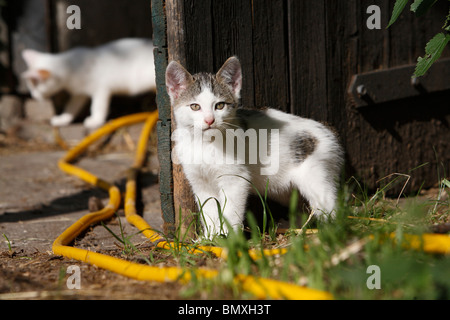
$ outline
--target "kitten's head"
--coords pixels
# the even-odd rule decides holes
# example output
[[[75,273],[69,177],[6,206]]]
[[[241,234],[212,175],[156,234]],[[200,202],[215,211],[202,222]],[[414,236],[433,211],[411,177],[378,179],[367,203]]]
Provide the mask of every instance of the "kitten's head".
[[[169,64],[166,70],[166,81],[167,91],[170,97],[176,121],[178,127],[196,128],[200,128],[205,131],[211,128],[221,129],[229,127],[235,118],[236,108],[239,104],[241,85],[242,87],[242,75],[240,61],[235,57],[230,57],[215,75],[204,73],[192,75],[178,63],[173,61]]]
[[[62,90],[62,80],[52,71],[55,67],[51,54],[42,53],[31,49],[27,49],[22,51],[22,56],[29,68],[22,75],[26,82],[28,88],[31,94],[35,99],[40,100],[48,99],[49,98]]]

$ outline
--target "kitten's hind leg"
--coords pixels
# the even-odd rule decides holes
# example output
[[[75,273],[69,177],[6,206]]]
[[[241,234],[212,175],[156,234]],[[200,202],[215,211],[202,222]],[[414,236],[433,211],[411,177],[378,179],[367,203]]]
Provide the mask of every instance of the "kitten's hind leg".
[[[308,202],[315,217],[325,221],[334,218],[337,195],[336,176],[324,167],[316,162],[310,161],[306,160],[299,168],[295,169],[293,181],[294,184],[302,195]]]
[[[50,121],[52,126],[60,127],[61,126],[66,126],[73,122],[73,121],[87,102],[89,98],[84,95],[74,95],[70,97],[70,98],[64,109],[64,111],[62,114],[52,117]]]
[[[108,91],[100,91],[93,96],[91,106],[91,115],[84,120],[84,124],[86,128],[94,129],[99,127],[103,125],[106,121],[108,115],[109,107],[111,96]]]

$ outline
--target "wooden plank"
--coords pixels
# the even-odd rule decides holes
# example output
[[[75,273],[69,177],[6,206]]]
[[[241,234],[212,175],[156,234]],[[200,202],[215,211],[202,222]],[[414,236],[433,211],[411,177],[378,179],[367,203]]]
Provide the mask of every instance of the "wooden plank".
[[[186,45],[185,35],[184,16],[184,2],[181,0],[166,0],[165,3],[165,7],[167,26],[167,42],[169,61],[175,60],[184,65],[186,64],[186,55],[185,51]]]
[[[326,67],[326,95],[327,123],[335,128],[341,137],[345,137],[347,119],[346,108],[348,96],[347,97],[346,89],[353,73],[355,61],[358,57],[358,53],[351,51],[355,48],[355,36],[359,33],[358,26],[366,26],[366,21],[357,23],[361,8],[359,2],[337,1],[327,0],[325,3],[325,17],[326,21],[325,34],[325,59],[324,64]],[[345,144],[345,139],[341,139],[343,143]]]
[[[242,104],[248,106],[255,106],[254,85],[254,79],[252,29],[252,5],[255,1],[247,0],[228,0],[226,1],[212,1],[212,16],[213,28],[212,26],[214,41],[213,45],[214,59],[214,71],[216,72],[230,56],[237,55],[241,62],[243,75],[243,84],[241,94],[242,100]]]
[[[196,212],[197,208],[195,203],[193,194],[188,181],[185,176],[180,164],[172,163],[173,189],[173,204],[175,217],[175,224],[182,237],[193,238],[195,230],[192,226],[194,226],[192,212]],[[186,52],[187,43],[186,38],[185,18],[193,18],[191,17],[185,17],[184,10],[186,3],[182,0],[166,0],[167,30],[167,37],[169,60],[175,60],[186,66],[187,59]],[[176,129],[172,111],[172,130]],[[195,5],[192,1],[190,5]]]
[[[448,107],[448,93],[439,93],[423,97],[399,100],[378,105],[376,110],[364,109],[356,110],[350,98],[342,96],[343,87],[335,86],[339,83],[330,81],[332,77],[329,73],[328,93],[331,107],[332,100],[345,110],[345,118],[340,120],[333,115],[334,123],[345,123],[344,128],[339,131],[344,133],[343,138],[347,153],[347,174],[355,176],[373,190],[385,184],[390,180],[378,181],[383,178],[396,173],[407,173],[424,164],[428,164],[412,172],[407,187],[407,191],[417,190],[421,187],[432,187],[437,181],[436,172],[438,168],[448,170],[450,166],[449,139],[449,131],[445,124],[449,122]],[[419,50],[415,43],[420,41],[423,50],[426,42],[422,38],[432,37],[419,34],[439,32],[440,26],[436,30],[430,20],[442,22],[446,11],[430,11],[428,22],[415,18],[407,9],[393,27],[387,30],[384,29],[392,10],[393,1],[381,0],[376,3],[382,10],[382,30],[369,30],[366,26],[367,15],[366,10],[374,1],[366,0],[356,3],[333,8],[334,1],[329,0],[327,8],[331,9],[327,20],[330,27],[328,34],[330,46],[333,39],[342,39],[340,46],[326,48],[330,55],[327,65],[329,72],[341,77],[342,83],[349,83],[349,77],[357,73],[390,68],[416,62]],[[390,190],[392,195],[398,195],[406,179],[402,180],[396,187]],[[351,30],[352,25],[356,26],[357,30]],[[336,57],[347,55],[346,59]],[[341,104],[344,97],[345,105]]]
[[[385,155],[392,161],[386,161],[379,169],[379,176],[383,177],[387,174],[400,171],[407,172],[421,165],[428,164],[412,172],[407,191],[417,190],[421,187],[428,188],[433,186],[438,182],[437,170],[444,170],[449,173],[450,163],[450,132],[447,125],[450,118],[448,104],[450,97],[450,90],[445,93],[439,93],[411,99],[406,99],[386,105],[381,111],[385,117],[372,113],[364,115],[373,127],[377,128],[380,150],[386,150]],[[409,63],[416,63],[418,57],[423,56],[426,44],[436,33],[440,32],[449,8],[449,2],[439,1],[425,16],[418,18],[406,9],[397,23],[392,26],[389,35],[389,66],[393,67]],[[449,52],[447,49],[441,58],[448,57]],[[445,82],[445,78],[440,80]],[[398,110],[393,110],[394,106]]]
[[[164,230],[165,234],[172,234],[175,230],[176,221],[175,220],[175,215],[173,197],[173,178],[172,173],[171,150],[171,133],[170,122],[158,121],[157,125],[158,145],[158,156],[160,164],[159,182],[160,186],[161,202],[162,215],[164,223]]]
[[[154,53],[157,90],[156,98],[159,120],[157,124],[158,148],[158,157],[160,165],[159,178],[162,216],[164,221],[163,230],[165,234],[172,234],[175,230],[175,216],[173,198],[173,183],[171,153],[171,111],[170,100],[166,91],[165,84],[165,72],[168,62],[166,26],[166,17],[163,0],[152,0],[152,24],[154,32],[153,40],[155,47]]]
[[[288,0],[289,50],[290,90],[291,113],[321,121],[328,121],[327,101],[326,90],[327,92],[326,71],[325,40],[325,0],[307,1]]]
[[[378,104],[428,94],[441,91],[450,90],[450,82],[442,81],[442,79],[450,79],[450,58],[442,58],[435,62],[432,69],[428,71],[425,76],[418,78],[412,78],[417,64],[402,65],[401,66],[354,75],[348,91],[351,95],[351,98],[354,102],[355,107],[376,107]]]
[[[216,72],[214,62],[215,61],[213,46],[214,48],[213,38],[214,36],[212,28],[213,24],[212,9],[212,0],[184,0],[184,15],[183,19],[185,24],[185,40],[185,58],[186,60],[184,65],[192,74],[200,72]]]
[[[343,81],[348,85],[352,76],[358,73],[376,70],[387,66],[388,62],[387,55],[388,51],[386,35],[389,32],[385,30],[371,30],[367,28],[366,23],[369,16],[367,13],[367,6],[374,4],[367,0],[364,0],[360,3],[355,3],[351,8],[352,16],[345,17],[349,23],[355,26],[349,33],[348,59],[342,67],[346,72],[342,72]],[[368,124],[366,119],[362,117],[361,113],[354,110],[352,101],[349,96],[344,96],[345,101],[346,119],[343,130],[345,133],[342,138],[344,144],[347,152],[346,163],[346,172],[349,177],[353,175],[371,188],[375,188],[378,179],[377,168],[386,161],[380,161],[376,159],[380,152],[376,147],[378,136],[376,131]],[[385,10],[388,5],[388,1],[382,1],[382,3],[377,2],[378,5]],[[337,37],[347,39],[345,34],[336,34],[332,37]],[[329,99],[336,99],[337,95],[331,95]],[[336,21],[329,21],[330,25]],[[345,7],[340,11],[346,11]],[[387,19],[381,19],[386,23]]]
[[[286,1],[282,0],[259,0],[253,2],[253,59],[254,87],[255,105],[259,107],[268,106],[286,111],[289,111],[289,74],[288,69],[289,65],[288,52],[287,25],[287,17],[286,13],[287,7]]]
[[[362,73],[385,68],[389,68],[389,34],[392,30],[385,28],[388,22],[392,8],[390,5],[389,0],[379,0],[375,2],[370,0],[361,0],[354,4],[348,4],[348,7],[352,7],[353,15],[352,21],[354,24],[354,34],[358,41],[356,56],[357,58],[356,73]],[[370,16],[367,12],[367,8],[372,5],[377,5],[381,11],[381,29],[371,29],[367,28],[367,21]],[[331,11],[330,18],[333,14]]]
[[[151,0],[152,25],[153,37],[153,42],[154,46],[163,49],[167,49],[167,22],[165,8],[164,0]]]

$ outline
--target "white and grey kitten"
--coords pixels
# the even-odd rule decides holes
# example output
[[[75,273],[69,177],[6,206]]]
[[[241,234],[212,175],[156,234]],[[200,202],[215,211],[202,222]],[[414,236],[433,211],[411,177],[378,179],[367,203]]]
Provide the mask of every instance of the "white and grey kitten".
[[[44,53],[29,49],[23,50],[22,55],[29,69],[22,74],[25,80],[32,96],[39,100],[50,98],[61,90],[65,90],[71,94],[71,98],[62,114],[52,118],[50,123],[54,126],[64,126],[70,124],[88,99],[92,97],[91,110],[91,115],[85,119],[84,125],[89,128],[95,128],[104,124],[108,115],[111,96],[116,95],[134,95],[156,90],[153,48],[152,40],[142,39],[125,38],[94,48],[78,47],[62,53],[54,54]]]
[[[230,57],[216,75],[204,73],[192,75],[174,60],[168,66],[166,72],[166,86],[170,97],[176,124],[176,129],[173,135],[175,156],[181,164],[195,194],[197,202],[203,213],[202,223],[204,227],[205,236],[211,238],[218,234],[228,234],[228,228],[222,218],[226,219],[233,229],[240,229],[243,224],[247,199],[254,185],[262,195],[267,187],[269,197],[284,204],[289,200],[293,188],[297,188],[301,194],[308,202],[312,211],[318,217],[328,218],[333,216],[337,197],[337,184],[343,160],[343,151],[334,133],[321,123],[272,109],[256,110],[240,108],[239,104],[242,81],[241,65],[237,57]]]

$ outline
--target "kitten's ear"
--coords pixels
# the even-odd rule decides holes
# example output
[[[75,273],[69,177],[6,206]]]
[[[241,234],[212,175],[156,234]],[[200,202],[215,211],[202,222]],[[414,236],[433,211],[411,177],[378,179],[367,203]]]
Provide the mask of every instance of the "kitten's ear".
[[[242,73],[240,61],[237,57],[233,56],[227,60],[218,72],[216,76],[218,80],[224,83],[230,87],[237,98],[240,98],[240,93],[242,86]]]
[[[32,67],[40,57],[41,53],[35,50],[31,49],[26,49],[22,51],[22,56],[24,60],[29,67]]]
[[[177,99],[188,86],[192,83],[193,79],[192,75],[183,67],[176,61],[171,61],[166,70],[166,87],[172,103]]]

